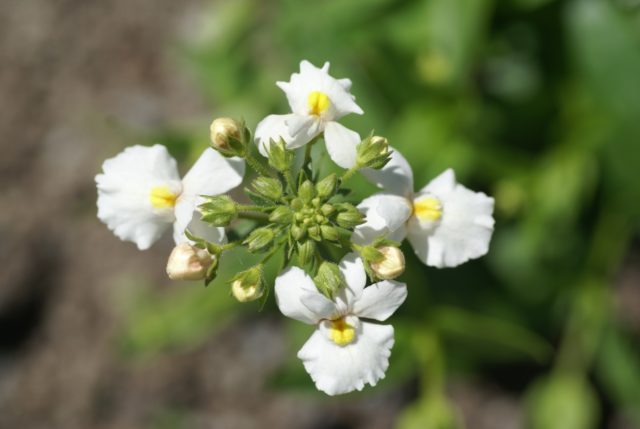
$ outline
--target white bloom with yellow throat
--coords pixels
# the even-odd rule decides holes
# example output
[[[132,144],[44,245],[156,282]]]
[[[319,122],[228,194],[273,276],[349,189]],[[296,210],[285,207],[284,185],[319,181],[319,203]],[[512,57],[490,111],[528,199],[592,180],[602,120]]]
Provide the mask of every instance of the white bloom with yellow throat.
[[[197,235],[202,235],[211,241],[220,242],[225,240],[224,228],[212,228],[205,225],[193,214],[203,195],[216,195],[228,191],[241,183],[244,173],[244,161],[236,158],[227,159],[212,149],[206,149],[183,179],[180,178],[175,160],[161,144],[148,147],[136,145],[127,148],[119,154],[103,163],[103,173],[96,176],[98,195],[98,216],[121,240],[134,242],[140,250],[145,250],[158,240],[166,229],[173,224],[173,234],[176,244],[188,241],[183,232],[188,226]]]
[[[289,82],[277,82],[277,84],[286,94],[292,113],[284,115],[269,115],[258,124],[255,135],[260,152],[267,157],[269,141],[282,138],[290,150],[303,146],[323,132],[327,150],[332,160],[338,165],[348,169],[356,164],[356,146],[361,140],[358,133],[339,124],[337,120],[350,113],[363,114],[363,110],[356,104],[354,96],[350,93],[351,83],[350,79],[336,79],[329,75],[329,62],[325,63],[322,68],[318,68],[306,60],[300,63],[300,72],[292,74]]]
[[[333,301],[321,294],[310,277],[301,268],[291,267],[276,279],[275,291],[277,304],[281,312],[288,317],[316,326],[316,330],[297,354],[318,389],[330,395],[344,394],[356,390],[362,390],[367,383],[373,386],[384,377],[394,340],[393,326],[362,320],[369,319],[381,322],[387,320],[406,299],[407,289],[405,284],[393,281],[383,281],[366,287],[366,274],[362,260],[353,252],[342,259],[340,269],[348,285],[340,291]]]
[[[366,214],[366,222],[355,229],[353,239],[357,243],[368,244],[378,236],[386,235],[393,240],[402,241],[406,236],[420,260],[427,265],[437,267],[455,267],[469,260],[484,256],[488,251],[494,225],[493,212],[495,200],[481,192],[475,192],[457,183],[453,169],[447,169],[415,194],[413,190],[413,175],[409,162],[395,149],[390,162],[380,170],[367,170],[363,173],[373,182],[386,191],[367,198],[357,207]]]

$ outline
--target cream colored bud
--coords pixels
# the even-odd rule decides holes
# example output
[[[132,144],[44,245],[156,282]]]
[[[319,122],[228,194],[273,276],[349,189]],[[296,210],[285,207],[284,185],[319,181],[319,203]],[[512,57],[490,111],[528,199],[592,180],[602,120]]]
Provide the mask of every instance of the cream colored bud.
[[[197,248],[187,243],[181,243],[174,248],[169,257],[166,269],[169,278],[173,280],[200,280],[205,278],[208,269],[215,257],[211,255],[205,250]]]
[[[214,149],[223,150],[228,150],[231,148],[229,142],[230,136],[240,141],[241,135],[241,128],[239,123],[233,119],[224,117],[222,118],[218,118],[213,121],[210,126],[210,133],[211,145]]]
[[[387,280],[394,279],[403,273],[405,268],[405,259],[403,253],[399,248],[391,246],[381,246],[376,249],[383,255],[383,259],[377,262],[371,262],[370,266],[372,270],[379,278]]]
[[[262,286],[262,282],[247,284],[240,279],[238,279],[232,282],[231,289],[233,296],[240,302],[248,302],[253,301],[258,299],[263,296],[264,291],[264,287]]]

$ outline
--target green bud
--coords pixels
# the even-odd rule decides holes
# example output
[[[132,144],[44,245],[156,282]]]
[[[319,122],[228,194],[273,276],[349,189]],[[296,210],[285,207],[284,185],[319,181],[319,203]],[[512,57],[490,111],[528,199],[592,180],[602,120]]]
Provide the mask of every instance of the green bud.
[[[256,300],[263,296],[265,287],[263,275],[263,266],[260,264],[241,272],[232,278],[231,283],[231,292],[236,299],[241,302],[247,302]]]
[[[389,148],[389,144],[386,138],[378,136],[369,136],[357,145],[357,155],[356,162],[359,167],[367,167],[375,169],[380,169],[386,165],[389,162],[391,153]]]
[[[306,227],[295,225],[294,224],[291,228],[291,235],[294,240],[299,241],[305,237],[307,233]]]
[[[247,245],[249,252],[255,252],[263,249],[267,246],[272,243],[275,237],[275,234],[272,228],[268,226],[265,227],[257,228],[250,233],[248,237],[244,240],[243,244]]]
[[[199,210],[202,215],[202,221],[208,223],[213,226],[226,226],[234,219],[237,214],[237,205],[228,195],[219,195],[217,196],[205,197],[205,202],[199,205]]]
[[[269,215],[269,221],[272,222],[282,224],[289,224],[294,220],[294,215],[290,208],[286,206],[279,206]]]
[[[326,177],[316,184],[316,190],[318,197],[322,200],[326,200],[333,196],[337,190],[339,180],[336,174],[331,174]]]
[[[315,194],[315,190],[312,182],[308,180],[305,180],[300,186],[298,192],[299,197],[301,198],[303,202],[309,202],[314,198]]]
[[[238,156],[243,157],[246,153],[248,138],[248,131],[243,124],[233,119],[224,117],[213,120],[210,126],[210,146],[226,157]]]
[[[282,173],[288,171],[291,166],[293,159],[293,152],[286,149],[285,143],[282,139],[276,142],[272,140],[269,145],[268,153],[268,157],[269,163],[272,167]]]
[[[321,208],[321,211],[324,216],[329,216],[335,212],[335,207],[330,204],[325,203]]]
[[[320,207],[321,201],[319,197],[316,197],[312,199],[311,202],[312,206],[317,208]]]
[[[321,234],[323,239],[336,242],[339,241],[339,236],[338,231],[334,227],[327,225],[321,225],[320,228]]]
[[[365,222],[365,216],[360,212],[353,205],[346,203],[341,204],[342,211],[336,216],[336,221],[338,224],[340,226],[347,229],[351,229]]]
[[[252,186],[256,193],[264,197],[269,200],[274,201],[278,201],[282,197],[283,191],[282,185],[280,181],[276,179],[261,176],[252,181]]]
[[[304,205],[303,201],[299,198],[294,198],[291,202],[290,204],[291,208],[295,211],[300,211],[304,206]]]
[[[311,238],[317,241],[321,241],[321,231],[319,226],[315,225],[308,228],[308,233]]]
[[[314,281],[318,290],[332,300],[339,290],[345,286],[345,281],[339,267],[334,263],[324,261],[320,266],[317,275],[314,277]]]
[[[360,252],[363,259],[367,262],[379,262],[384,259],[383,253],[373,246],[369,245],[363,247]]]
[[[303,243],[298,243],[297,247],[298,263],[303,267],[304,267],[312,262],[315,255],[316,250],[316,246],[315,242],[311,240],[308,240]]]

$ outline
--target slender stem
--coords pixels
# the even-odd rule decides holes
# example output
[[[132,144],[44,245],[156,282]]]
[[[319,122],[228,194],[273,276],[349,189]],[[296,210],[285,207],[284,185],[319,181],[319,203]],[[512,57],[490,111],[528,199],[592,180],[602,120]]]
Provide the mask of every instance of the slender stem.
[[[296,193],[297,191],[296,182],[291,171],[287,170],[284,176],[286,182],[292,193]]]
[[[271,176],[271,172],[258,160],[250,153],[248,152],[245,157],[245,159],[250,166],[258,173],[265,176]]]
[[[356,164],[345,172],[340,179],[341,183],[343,183],[352,177],[361,167],[357,164]]]
[[[220,246],[221,251],[223,252],[231,249],[240,245],[240,242],[238,241],[234,241]]]
[[[237,204],[237,210],[240,212],[266,212],[274,209],[274,206],[265,206],[251,205],[247,205]]]
[[[266,223],[268,221],[268,217],[265,213],[245,212],[241,212],[237,214],[239,218],[244,219],[253,220]]]

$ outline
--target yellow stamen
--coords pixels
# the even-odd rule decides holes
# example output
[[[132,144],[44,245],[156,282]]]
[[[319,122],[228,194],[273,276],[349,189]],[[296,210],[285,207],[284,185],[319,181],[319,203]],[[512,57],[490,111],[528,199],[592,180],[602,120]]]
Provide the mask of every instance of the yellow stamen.
[[[331,321],[331,326],[329,330],[329,334],[332,341],[338,345],[343,346],[349,344],[354,341],[355,335],[355,328],[347,323],[343,318]]]
[[[151,203],[154,208],[167,208],[174,207],[177,199],[177,195],[172,192],[167,186],[157,186],[152,188],[149,196]]]
[[[442,215],[442,206],[440,202],[436,197],[428,196],[414,201],[414,213],[420,220],[427,221],[436,221],[440,219]]]
[[[330,100],[326,94],[318,91],[314,91],[309,94],[308,98],[309,114],[319,116],[325,111],[326,111],[330,104]]]

